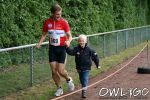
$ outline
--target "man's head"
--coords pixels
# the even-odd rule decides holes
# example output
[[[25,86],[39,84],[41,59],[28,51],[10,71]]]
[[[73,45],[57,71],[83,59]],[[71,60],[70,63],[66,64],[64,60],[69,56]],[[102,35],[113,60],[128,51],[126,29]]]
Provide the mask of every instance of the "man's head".
[[[78,41],[79,45],[83,48],[84,48],[87,42],[87,36],[83,34],[81,34],[80,36],[79,34]]]
[[[61,17],[62,9],[60,6],[61,5],[56,4],[52,6],[51,11],[51,12],[53,15],[54,20],[57,20]]]

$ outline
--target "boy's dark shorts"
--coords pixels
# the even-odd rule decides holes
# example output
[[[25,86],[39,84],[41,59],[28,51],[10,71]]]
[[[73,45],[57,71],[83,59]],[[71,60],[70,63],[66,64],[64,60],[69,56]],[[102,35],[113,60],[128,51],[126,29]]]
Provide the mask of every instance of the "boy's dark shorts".
[[[50,45],[49,48],[49,62],[51,62],[55,61],[59,63],[64,63],[66,58],[66,47],[64,46],[56,46]]]

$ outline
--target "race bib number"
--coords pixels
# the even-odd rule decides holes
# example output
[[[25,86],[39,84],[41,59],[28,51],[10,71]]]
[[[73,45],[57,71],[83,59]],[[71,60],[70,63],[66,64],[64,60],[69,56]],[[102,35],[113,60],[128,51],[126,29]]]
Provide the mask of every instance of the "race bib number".
[[[59,46],[60,44],[60,37],[56,38],[50,38],[50,44],[55,46]]]
[[[58,39],[51,38],[51,43],[57,44],[58,43]]]
[[[64,31],[59,31],[61,30],[57,31],[56,30],[54,31],[55,30],[50,30],[48,33],[50,40],[50,44],[56,46],[64,46],[65,44],[66,39],[66,35],[65,35]]]

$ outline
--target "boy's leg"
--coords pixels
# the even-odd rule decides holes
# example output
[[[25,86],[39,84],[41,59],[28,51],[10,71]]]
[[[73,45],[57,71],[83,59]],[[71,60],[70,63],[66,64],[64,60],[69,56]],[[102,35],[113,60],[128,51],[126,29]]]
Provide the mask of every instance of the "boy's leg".
[[[83,72],[79,70],[77,70],[79,77],[80,82],[83,87]]]
[[[86,92],[88,84],[89,72],[89,70],[85,70],[87,71],[83,71],[83,80],[82,89],[83,87],[82,94],[82,98],[86,98]]]
[[[89,74],[89,70],[85,70],[87,71],[83,71],[83,80],[82,78],[83,82],[82,87],[86,89],[86,88],[88,85]]]

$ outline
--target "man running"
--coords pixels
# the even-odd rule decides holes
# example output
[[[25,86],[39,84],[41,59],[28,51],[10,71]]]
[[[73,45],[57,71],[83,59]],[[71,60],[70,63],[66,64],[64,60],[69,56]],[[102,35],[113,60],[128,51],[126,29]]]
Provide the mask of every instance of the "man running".
[[[37,43],[37,48],[41,48],[40,47],[42,43],[45,39],[47,33],[48,33],[49,39],[49,61],[52,72],[52,77],[55,82],[56,86],[57,86],[57,90],[55,94],[55,96],[61,96],[63,94],[63,90],[61,86],[61,81],[60,76],[61,76],[66,79],[66,81],[68,85],[68,89],[71,91],[75,90],[74,89],[74,86],[72,78],[70,77],[65,69],[66,51],[66,47],[69,47],[72,40],[72,36],[71,34],[69,25],[67,21],[61,17],[62,12],[62,8],[57,4],[55,4],[51,9],[52,16],[44,22],[43,28],[42,35],[38,44]]]

